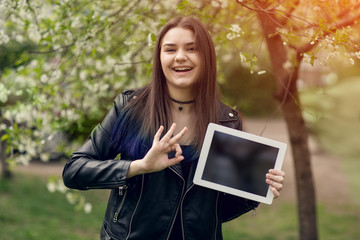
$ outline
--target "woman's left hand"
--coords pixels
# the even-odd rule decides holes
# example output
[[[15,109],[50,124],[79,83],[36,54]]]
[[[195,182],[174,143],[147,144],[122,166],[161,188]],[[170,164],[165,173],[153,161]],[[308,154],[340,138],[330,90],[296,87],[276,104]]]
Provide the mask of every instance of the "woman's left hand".
[[[274,199],[280,196],[280,193],[278,193],[282,190],[285,177],[285,172],[281,170],[270,169],[268,174],[266,174],[266,184],[267,182],[270,186],[270,190],[273,192],[274,198]]]

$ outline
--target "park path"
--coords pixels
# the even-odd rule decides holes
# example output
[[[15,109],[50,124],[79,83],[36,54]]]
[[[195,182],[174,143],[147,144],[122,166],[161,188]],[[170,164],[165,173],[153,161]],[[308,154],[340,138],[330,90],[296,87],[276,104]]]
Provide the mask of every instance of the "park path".
[[[339,159],[319,149],[314,142],[310,140],[310,147],[312,154],[312,166],[315,183],[316,195],[318,201],[322,202],[343,204],[351,200],[349,192],[346,176],[341,167]],[[251,133],[259,135],[265,127],[265,130],[262,135],[262,136],[287,143],[288,147],[283,166],[283,169],[286,173],[286,181],[282,190],[280,199],[289,200],[296,200],[295,181],[293,160],[291,154],[291,148],[289,143],[286,125],[282,119],[272,119],[269,121],[262,119],[245,119],[244,124],[244,130]],[[30,164],[30,166],[20,166],[16,167],[15,171],[44,177],[53,176],[61,177],[62,170],[64,163],[43,163],[35,162]]]

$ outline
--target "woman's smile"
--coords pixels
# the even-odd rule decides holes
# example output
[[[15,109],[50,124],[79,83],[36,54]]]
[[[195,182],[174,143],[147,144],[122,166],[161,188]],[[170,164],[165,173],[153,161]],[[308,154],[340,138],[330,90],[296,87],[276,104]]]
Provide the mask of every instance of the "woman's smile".
[[[173,69],[179,76],[183,76],[189,73],[193,70],[193,67],[187,66],[176,66],[178,67],[174,67]]]

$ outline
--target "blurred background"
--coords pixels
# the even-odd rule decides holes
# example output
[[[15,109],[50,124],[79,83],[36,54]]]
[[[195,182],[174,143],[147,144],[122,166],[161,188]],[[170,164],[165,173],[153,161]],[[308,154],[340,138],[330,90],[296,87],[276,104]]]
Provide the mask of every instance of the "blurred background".
[[[243,118],[245,131],[286,142],[289,146],[283,168],[287,174],[282,196],[271,205],[262,205],[255,211],[223,225],[224,239],[304,239],[300,227],[295,168],[288,123],[283,116],[284,98],[275,97],[279,89],[279,70],[297,78],[291,84],[292,96],[301,112],[307,135],[315,190],[317,235],[315,239],[360,239],[360,181],[358,177],[360,149],[358,135],[360,131],[360,107],[358,103],[360,90],[359,2],[350,0],[316,1],[311,0],[267,1],[194,0],[190,1],[134,1],[116,0],[112,1],[64,0],[0,0],[0,135],[1,139],[0,220],[0,239],[98,239],[107,201],[108,191],[98,190],[82,192],[66,189],[62,183],[61,174],[65,161],[85,140],[111,107],[113,99],[123,90],[141,87],[150,80],[153,52],[157,34],[163,25],[173,16],[191,15],[200,19],[207,27],[213,39],[217,54],[218,66],[218,83],[225,102],[238,110]],[[270,40],[278,38],[281,42],[282,64],[277,66],[269,50]],[[261,13],[265,13],[277,25],[271,33],[266,32],[269,22],[264,22]]]

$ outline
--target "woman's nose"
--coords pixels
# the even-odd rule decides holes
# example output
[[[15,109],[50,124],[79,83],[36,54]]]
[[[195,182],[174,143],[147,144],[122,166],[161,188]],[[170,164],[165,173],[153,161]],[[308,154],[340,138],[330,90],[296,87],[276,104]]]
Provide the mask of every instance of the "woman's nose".
[[[184,50],[180,49],[179,49],[175,57],[175,61],[179,62],[183,62],[186,61],[187,58],[186,53]]]

